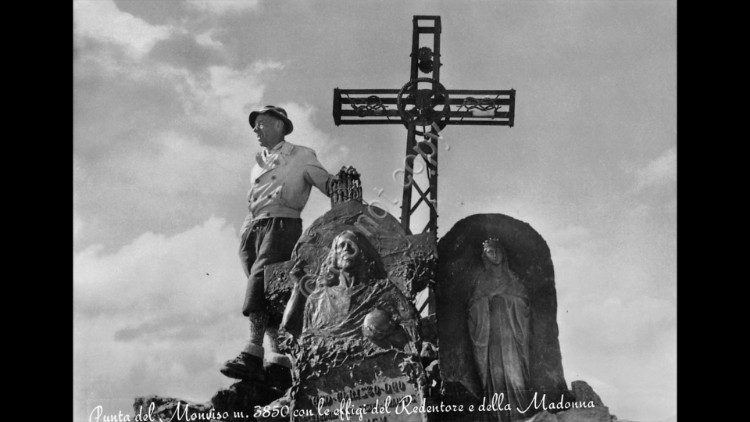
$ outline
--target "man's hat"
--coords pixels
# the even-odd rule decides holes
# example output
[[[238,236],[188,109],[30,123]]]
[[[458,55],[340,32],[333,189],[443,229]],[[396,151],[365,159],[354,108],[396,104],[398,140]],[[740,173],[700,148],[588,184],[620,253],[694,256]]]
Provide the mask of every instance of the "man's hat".
[[[287,135],[293,131],[293,125],[291,121],[287,116],[287,112],[283,108],[270,105],[266,105],[263,109],[254,111],[250,113],[249,118],[249,122],[250,126],[254,128],[256,119],[258,115],[263,114],[269,114],[283,121],[285,126],[285,133]]]

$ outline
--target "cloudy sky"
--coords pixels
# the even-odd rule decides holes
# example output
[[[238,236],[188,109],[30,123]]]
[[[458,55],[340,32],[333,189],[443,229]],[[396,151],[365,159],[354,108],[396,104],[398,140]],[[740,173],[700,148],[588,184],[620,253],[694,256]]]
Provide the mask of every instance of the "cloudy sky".
[[[365,200],[378,201],[398,216],[399,184],[391,175],[403,164],[405,130],[399,126],[335,126],[331,114],[332,88],[398,88],[408,81],[412,14],[437,14],[443,18],[441,82],[449,89],[517,89],[516,127],[447,127],[440,149],[439,236],[458,220],[473,213],[500,212],[531,223],[549,242],[556,273],[561,348],[566,380],[587,380],[619,418],[654,422],[676,414],[676,5],[674,1],[393,2],[365,1],[80,1],[74,1],[74,414],[84,421],[93,407],[102,404],[106,413],[129,412],[135,395],[160,394],[202,401],[233,382],[219,374],[220,363],[236,354],[246,339],[246,324],[240,313],[244,282],[237,251],[252,157],[259,147],[247,123],[248,111],[268,103],[285,107],[296,127],[289,140],[315,149],[321,162],[332,172],[343,165],[354,165],[363,175]],[[328,209],[327,199],[314,191],[303,216],[305,226]]]

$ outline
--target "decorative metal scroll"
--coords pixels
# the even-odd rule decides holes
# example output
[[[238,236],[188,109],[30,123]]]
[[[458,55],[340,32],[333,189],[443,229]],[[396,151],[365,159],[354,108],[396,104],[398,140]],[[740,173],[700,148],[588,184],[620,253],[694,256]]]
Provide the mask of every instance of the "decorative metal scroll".
[[[496,104],[494,99],[486,97],[477,99],[473,97],[466,97],[462,106],[468,110],[477,109],[482,111],[486,111],[492,109],[497,110],[500,106],[500,104]]]
[[[371,95],[365,99],[353,99],[347,94],[345,94],[349,100],[351,108],[356,112],[359,117],[366,117],[370,111],[372,114],[378,116],[383,115],[388,109],[388,107],[384,105],[382,99],[376,95]]]
[[[477,98],[469,96],[463,99],[461,106],[455,111],[459,112],[463,109],[472,112],[472,117],[486,117],[495,118],[500,113],[506,111],[507,106],[507,102],[498,101],[500,96],[499,94],[494,98],[487,97]],[[461,120],[463,120],[465,116],[461,116]]]

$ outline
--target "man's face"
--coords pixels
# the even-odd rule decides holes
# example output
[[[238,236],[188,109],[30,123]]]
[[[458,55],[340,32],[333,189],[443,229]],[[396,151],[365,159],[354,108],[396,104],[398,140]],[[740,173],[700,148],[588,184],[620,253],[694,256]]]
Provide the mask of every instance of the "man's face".
[[[359,262],[360,249],[356,242],[356,240],[351,234],[343,234],[338,236],[334,245],[335,251],[335,264],[337,268],[348,271],[353,269]]]
[[[283,139],[284,131],[284,124],[281,120],[267,114],[260,114],[255,120],[255,126],[252,128],[256,135],[261,146],[265,148],[272,148]]]

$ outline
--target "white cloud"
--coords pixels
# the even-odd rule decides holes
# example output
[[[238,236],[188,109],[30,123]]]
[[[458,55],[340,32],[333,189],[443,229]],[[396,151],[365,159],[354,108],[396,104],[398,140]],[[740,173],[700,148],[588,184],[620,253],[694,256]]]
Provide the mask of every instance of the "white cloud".
[[[155,315],[181,309],[194,311],[209,312],[219,303],[226,301],[227,293],[237,284],[231,280],[243,279],[236,251],[238,243],[233,227],[221,219],[211,217],[203,224],[171,237],[150,233],[145,233],[113,254],[102,255],[97,247],[90,247],[74,256],[74,296],[76,309],[94,312],[111,313],[118,310],[134,313],[148,310],[155,311]]]
[[[240,177],[246,166],[250,152],[247,144],[239,140],[222,145],[202,143],[197,138],[184,136],[172,131],[158,134],[153,140],[152,144],[158,147],[158,153],[137,151],[129,157],[123,157],[123,164],[128,174],[137,180],[137,185],[169,195],[178,195],[185,193],[208,195],[223,193],[234,193],[242,190]]]
[[[619,292],[613,292],[577,297],[568,297],[566,307],[576,311],[564,317],[569,330],[580,333],[588,332],[595,337],[586,337],[587,347],[593,347],[594,342],[616,348],[629,347],[636,349],[643,349],[647,343],[644,336],[655,335],[661,331],[661,327],[667,327],[675,322],[676,314],[676,307],[673,301],[645,296],[637,296],[625,297]]]
[[[168,37],[172,31],[171,27],[150,25],[145,21],[130,14],[119,10],[112,0],[75,0],[74,5],[74,33],[78,36],[89,36],[102,41],[113,42],[127,47],[131,53],[138,57],[148,52],[157,41]]]
[[[258,0],[188,0],[187,4],[194,9],[219,15],[229,13],[242,12],[255,9],[259,4]]]
[[[207,75],[197,75],[186,70],[164,65],[150,69],[137,77],[145,80],[159,76],[171,77],[180,96],[188,119],[202,127],[219,129],[226,132],[231,132],[230,136],[239,136],[246,133],[247,125],[247,116],[251,110],[260,107],[266,86],[261,79],[264,71],[274,68],[273,62],[258,61],[242,69],[236,69],[226,66],[209,66]]]
[[[676,181],[677,162],[676,147],[672,147],[665,152],[660,156],[649,163],[643,168],[636,170],[636,176],[637,190],[664,183]]]
[[[317,127],[314,119],[314,115],[317,110],[313,106],[290,102],[285,103],[275,104],[285,109],[288,116],[294,125],[294,132],[287,137],[291,142],[303,145],[311,148],[315,150],[321,163],[332,172],[335,169],[327,167],[329,163],[334,164],[338,164],[345,158],[349,151],[348,147],[332,140],[328,135]]]
[[[271,60],[267,60],[265,61],[256,61],[253,65],[254,71],[259,73],[266,70],[280,70],[284,68],[285,64],[277,61]]]
[[[90,134],[89,138],[80,140],[76,150],[83,156],[89,151],[81,148],[98,149],[104,136],[110,137],[125,133],[133,138],[118,139],[119,154],[106,156],[107,165],[84,168],[77,172],[76,187],[85,187],[89,199],[94,195],[129,209],[108,208],[104,214],[99,206],[80,208],[81,216],[86,222],[84,241],[90,236],[97,236],[105,230],[107,224],[138,222],[145,216],[158,216],[174,230],[187,222],[193,224],[216,210],[219,204],[204,202],[209,194],[214,202],[218,195],[224,195],[222,201],[235,196],[240,207],[255,153],[259,148],[247,122],[249,112],[264,105],[265,74],[284,68],[284,63],[268,60],[259,60],[241,69],[219,66],[209,67],[205,74],[197,74],[165,64],[127,60],[114,61],[95,52],[88,52],[78,63],[77,68],[84,73],[79,78],[107,76],[105,80],[116,80],[117,87],[130,83],[136,90],[157,85],[169,96],[176,95],[177,111],[154,126],[151,115],[133,108],[133,120],[125,121],[113,119],[110,128],[122,126],[108,133],[81,127],[80,134]],[[315,149],[324,165],[331,171],[341,164],[347,149],[337,147],[312,119],[315,111],[310,105],[285,104],[296,127],[290,139]],[[304,217],[307,223],[329,209],[328,199],[317,193],[311,196]],[[141,105],[126,98],[120,105],[125,110]],[[199,206],[184,207],[190,201],[204,201]],[[135,130],[141,123],[148,125],[148,130]],[[132,217],[121,218],[122,213]],[[96,215],[87,211],[95,209]]]
[[[177,132],[178,127],[155,135],[149,144],[157,146],[158,153],[135,151],[129,156],[121,157],[127,173],[137,179],[140,185],[169,194],[178,194],[184,192],[204,194],[229,193],[239,192],[246,188],[241,177],[251,166],[251,160],[258,147],[254,137],[250,133],[247,116],[251,110],[260,107],[265,87],[259,80],[262,72],[282,65],[270,62],[257,62],[243,70],[236,70],[222,66],[210,67],[208,80],[201,80],[183,72],[183,100],[189,119],[203,127],[220,129],[228,138],[219,144],[211,144]],[[316,128],[311,120],[312,108],[288,103],[287,109],[295,124],[294,135],[305,145],[326,153],[326,161],[337,160],[346,151],[333,146],[326,134]]]
[[[200,45],[207,47],[220,49],[223,48],[223,44],[219,41],[213,38],[217,30],[212,29],[206,32],[200,34],[195,37],[196,42]]]
[[[81,57],[75,69],[80,80],[89,77],[100,77],[105,74],[110,78],[124,79],[137,84],[152,84],[156,80],[172,86],[179,96],[179,101],[183,103],[183,109],[191,121],[205,127],[220,127],[224,128],[235,123],[235,128],[245,129],[246,118],[242,118],[253,109],[259,107],[265,90],[265,85],[261,79],[264,72],[284,67],[280,63],[260,60],[242,69],[236,69],[226,66],[209,66],[207,74],[198,74],[166,64],[142,63],[135,61],[126,62],[116,58],[106,52],[89,53]],[[182,127],[185,122],[178,122]]]
[[[261,102],[264,86],[258,82],[259,74],[265,69],[254,65],[242,70],[236,70],[223,66],[213,66],[209,69],[211,81],[210,91],[206,92],[209,105],[218,108],[228,116],[237,117],[248,113]]]
[[[111,254],[101,254],[99,248],[92,247],[74,255],[74,406],[77,420],[84,420],[95,405],[102,404],[109,413],[129,413],[135,396],[161,394],[199,401],[206,401],[219,389],[228,387],[233,382],[217,372],[221,363],[239,351],[246,340],[246,322],[240,311],[245,284],[237,253],[238,238],[233,227],[221,219],[211,218],[202,224],[171,237],[147,232],[128,245]]]

